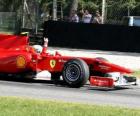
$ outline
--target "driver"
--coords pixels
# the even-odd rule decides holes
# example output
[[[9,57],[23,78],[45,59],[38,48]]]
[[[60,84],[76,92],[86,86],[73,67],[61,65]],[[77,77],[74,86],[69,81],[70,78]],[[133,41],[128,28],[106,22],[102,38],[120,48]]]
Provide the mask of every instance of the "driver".
[[[37,53],[42,53],[42,54],[47,52],[48,44],[48,38],[44,38],[44,46],[43,47],[40,45],[33,45],[33,47]]]

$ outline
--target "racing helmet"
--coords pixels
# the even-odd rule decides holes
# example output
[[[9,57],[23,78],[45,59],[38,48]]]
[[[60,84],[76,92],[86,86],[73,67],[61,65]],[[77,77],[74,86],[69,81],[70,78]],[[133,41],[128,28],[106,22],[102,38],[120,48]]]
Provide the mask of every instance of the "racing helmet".
[[[32,47],[34,48],[37,53],[41,53],[43,49],[44,48],[40,45],[33,45]]]

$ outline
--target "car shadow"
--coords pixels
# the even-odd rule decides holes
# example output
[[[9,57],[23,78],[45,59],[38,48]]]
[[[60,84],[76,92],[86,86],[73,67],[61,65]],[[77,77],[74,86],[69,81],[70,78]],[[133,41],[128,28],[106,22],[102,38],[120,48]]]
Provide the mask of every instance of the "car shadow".
[[[47,86],[53,86],[60,87],[73,88],[71,87],[70,87],[67,85],[66,84],[63,80],[60,80],[56,82],[57,81],[47,80],[38,80],[26,78],[22,78],[12,77],[6,76],[2,76],[1,78],[0,76],[0,80],[4,81],[13,82],[28,83],[30,84],[35,83],[43,84],[47,84]],[[102,87],[90,86],[89,84],[85,84],[82,88],[81,86],[81,89],[84,88],[84,90],[90,91],[94,91],[92,90],[97,91],[115,91],[120,90],[131,89],[128,87],[118,87],[112,88]],[[74,89],[79,89],[77,88],[76,88]]]
[[[89,88],[88,86],[88,90],[101,91],[116,91],[120,90],[118,91],[122,90],[131,89],[128,87],[116,87],[112,88],[104,87],[99,87],[93,86],[95,87],[90,86]]]
[[[51,84],[53,86],[58,86],[63,87],[61,86],[66,86],[66,85],[62,80],[55,82],[57,81],[48,80],[44,80],[40,79],[42,80],[37,79],[36,81],[36,79],[22,78],[13,77],[9,76],[11,77],[7,76],[3,76],[5,77],[0,77],[0,80],[4,81],[15,82],[28,83],[32,83],[30,84],[35,83],[46,84],[50,85]]]

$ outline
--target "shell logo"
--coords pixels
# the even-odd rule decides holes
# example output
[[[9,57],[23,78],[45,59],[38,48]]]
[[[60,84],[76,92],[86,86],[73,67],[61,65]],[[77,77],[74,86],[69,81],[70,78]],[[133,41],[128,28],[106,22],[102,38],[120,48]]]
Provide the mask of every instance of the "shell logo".
[[[18,68],[25,68],[26,62],[25,57],[23,56],[18,56],[16,60],[16,64]]]

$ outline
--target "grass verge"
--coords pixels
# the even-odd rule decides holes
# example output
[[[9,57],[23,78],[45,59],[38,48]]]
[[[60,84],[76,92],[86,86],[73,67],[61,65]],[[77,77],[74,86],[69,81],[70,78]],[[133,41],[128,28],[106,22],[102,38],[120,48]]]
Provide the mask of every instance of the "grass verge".
[[[140,78],[140,70],[138,70],[134,71],[135,72],[131,75],[135,75],[133,76]]]
[[[107,106],[88,105],[83,104],[65,103],[53,101],[39,100],[29,99],[25,98],[9,97],[0,97],[0,116],[140,116],[140,109],[135,109],[123,108]]]

